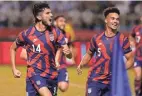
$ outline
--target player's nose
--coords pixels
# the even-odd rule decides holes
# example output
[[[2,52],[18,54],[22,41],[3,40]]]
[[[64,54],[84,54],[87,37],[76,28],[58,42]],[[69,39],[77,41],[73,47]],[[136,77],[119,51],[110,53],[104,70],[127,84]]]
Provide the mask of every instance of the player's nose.
[[[53,14],[51,12],[50,16],[53,17]]]

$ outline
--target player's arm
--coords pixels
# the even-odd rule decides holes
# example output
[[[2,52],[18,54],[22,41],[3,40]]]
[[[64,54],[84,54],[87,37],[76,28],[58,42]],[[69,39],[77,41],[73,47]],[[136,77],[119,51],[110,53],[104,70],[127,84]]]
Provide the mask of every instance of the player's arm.
[[[21,73],[16,67],[16,63],[15,65],[16,59],[16,50],[17,50],[19,46],[24,46],[25,42],[24,44],[24,38],[23,40],[24,34],[25,33],[23,33],[19,34],[19,35],[15,41],[13,43],[10,48],[10,56],[12,65],[12,69],[14,77],[16,78],[20,78],[21,74]]]
[[[76,64],[75,59],[75,54],[76,56],[75,52],[76,54],[75,49],[72,44],[70,45],[69,46],[70,50],[72,54],[72,63],[75,64]]]
[[[126,54],[125,53],[126,60],[127,58],[126,65],[126,69],[128,69],[132,67],[134,63],[134,55],[132,51],[130,52]]]
[[[20,58],[24,60],[27,60],[27,54],[26,49],[22,48],[22,50],[20,54]]]
[[[63,52],[67,58],[71,59],[72,58],[72,54],[68,46],[66,40],[65,42],[65,37],[59,29],[57,29],[57,41],[60,47],[61,46],[63,48]]]
[[[82,72],[81,67],[86,64],[88,64],[91,59],[93,55],[96,51],[96,47],[95,38],[93,37],[90,42],[90,44],[89,48],[87,52],[84,56],[77,68],[77,70],[78,74],[82,74]]]
[[[132,31],[129,35],[129,39],[130,45],[136,48],[135,44],[136,42],[135,38],[136,36],[135,29],[134,27]]]
[[[17,46],[15,42],[14,41],[10,48],[10,54],[11,58],[12,68],[13,74],[15,78],[20,78],[21,74],[22,73],[18,70],[17,70],[15,62],[16,58],[16,54]]]
[[[128,69],[132,67],[134,63],[134,55],[130,46],[130,43],[128,38],[126,37],[125,39],[124,37],[124,41],[123,48],[126,60],[126,69]]]
[[[93,52],[89,50],[87,52],[83,57],[83,58],[78,66],[79,67],[81,67],[87,64],[88,64],[92,57],[94,53],[95,52]]]
[[[57,69],[60,65],[60,63],[59,63],[61,59],[62,53],[62,48],[58,48],[57,53],[56,51],[55,62]]]
[[[71,59],[72,58],[72,54],[67,44],[63,45],[62,44],[63,50],[63,52],[67,58]]]

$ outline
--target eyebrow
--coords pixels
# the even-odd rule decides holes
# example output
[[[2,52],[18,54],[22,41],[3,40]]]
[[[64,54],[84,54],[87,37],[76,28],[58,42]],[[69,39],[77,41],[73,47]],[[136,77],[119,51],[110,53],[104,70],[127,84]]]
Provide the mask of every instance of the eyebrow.
[[[113,17],[109,17],[112,18],[119,19],[119,17],[117,18]]]

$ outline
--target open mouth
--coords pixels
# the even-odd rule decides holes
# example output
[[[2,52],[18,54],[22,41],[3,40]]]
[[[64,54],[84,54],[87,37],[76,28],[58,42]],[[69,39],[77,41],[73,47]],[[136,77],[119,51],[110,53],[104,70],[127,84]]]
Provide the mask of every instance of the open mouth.
[[[52,22],[52,18],[50,18],[49,21]]]

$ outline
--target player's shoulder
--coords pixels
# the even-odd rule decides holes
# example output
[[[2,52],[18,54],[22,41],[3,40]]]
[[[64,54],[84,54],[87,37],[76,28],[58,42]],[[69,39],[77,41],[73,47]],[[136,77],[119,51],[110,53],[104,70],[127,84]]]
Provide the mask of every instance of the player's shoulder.
[[[122,41],[124,41],[128,39],[128,36],[127,36],[123,33],[118,32],[118,35],[116,36],[119,36],[119,40]]]
[[[61,32],[61,31],[58,27],[54,26],[51,26],[51,28],[52,32],[57,34]]]
[[[104,32],[100,32],[95,34],[94,34],[92,38],[96,39],[100,39],[104,34]]]
[[[28,27],[30,28],[25,29],[19,33],[23,34],[22,33],[26,36],[28,35],[35,30],[35,27],[33,26]]]

